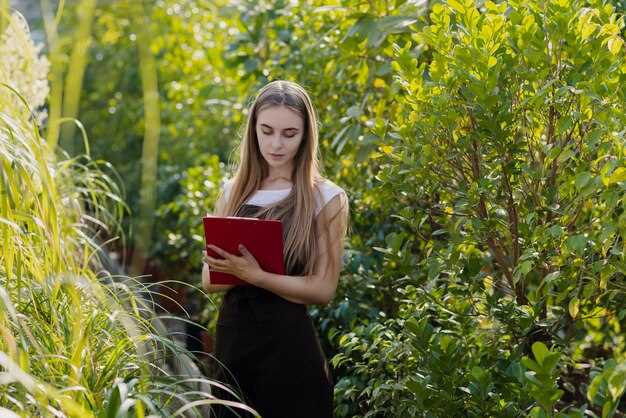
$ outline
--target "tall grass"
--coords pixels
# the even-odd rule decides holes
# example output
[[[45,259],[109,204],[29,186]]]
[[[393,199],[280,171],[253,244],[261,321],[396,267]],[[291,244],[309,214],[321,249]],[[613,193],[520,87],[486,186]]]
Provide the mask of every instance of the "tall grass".
[[[159,332],[160,326],[153,313],[149,289],[138,281],[123,277],[113,277],[103,267],[100,231],[112,236],[119,232],[120,220],[126,208],[117,185],[103,169],[107,164],[91,160],[89,153],[71,158],[60,150],[51,153],[50,144],[40,135],[36,116],[29,107],[19,82],[3,83],[0,77],[0,282],[0,416],[111,417],[137,416],[208,416],[210,404],[221,403],[255,412],[242,404],[215,399],[211,394],[211,386],[220,384],[191,373],[191,355]],[[17,97],[20,106],[10,105],[12,98]]]
[[[200,406],[219,401],[211,398],[209,386],[214,382],[198,378],[190,385],[168,365],[167,358],[186,356],[185,352],[157,333],[151,318],[150,306],[138,291],[148,292],[138,282],[117,279],[104,286],[99,258],[100,246],[94,238],[95,231],[119,219],[124,206],[114,182],[86,157],[51,161],[46,156],[45,143],[34,126],[30,126],[0,111],[0,241],[2,245],[0,256],[0,406],[26,416],[50,415],[84,417],[97,415],[99,411],[115,411],[123,409],[141,417],[144,411],[161,416],[169,416],[193,402]],[[188,416],[202,416],[202,410],[197,407],[185,411]]]

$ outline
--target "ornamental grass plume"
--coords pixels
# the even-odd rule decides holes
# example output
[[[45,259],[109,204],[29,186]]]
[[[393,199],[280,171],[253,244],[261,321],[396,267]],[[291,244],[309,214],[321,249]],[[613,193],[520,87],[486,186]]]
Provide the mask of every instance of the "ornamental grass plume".
[[[26,102],[32,106],[37,124],[41,125],[45,120],[46,112],[43,106],[50,91],[47,77],[50,66],[49,61],[46,56],[41,54],[44,46],[40,43],[35,43],[32,38],[25,18],[19,12],[15,11],[6,18],[7,25],[0,38],[0,83],[8,84],[22,95]],[[0,89],[0,109],[7,110],[17,118],[23,119],[31,116],[18,97],[7,89]]]

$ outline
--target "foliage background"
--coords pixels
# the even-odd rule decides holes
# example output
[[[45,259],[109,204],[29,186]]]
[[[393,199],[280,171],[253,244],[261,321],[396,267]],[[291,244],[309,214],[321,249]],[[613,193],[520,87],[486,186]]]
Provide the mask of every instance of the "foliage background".
[[[626,409],[622,395],[626,382],[624,279],[624,125],[624,3],[619,1],[478,2],[462,0],[442,2],[345,0],[331,4],[326,2],[161,0],[143,3],[150,22],[150,48],[156,63],[161,118],[154,232],[148,271],[159,277],[199,284],[202,241],[199,216],[211,209],[240,134],[252,93],[270,79],[293,79],[309,90],[319,111],[322,153],[327,177],[344,187],[350,196],[353,222],[344,271],[335,300],[328,306],[311,306],[323,344],[335,368],[336,416],[622,416]],[[137,52],[137,27],[129,17],[131,2],[122,0],[96,7],[89,53],[78,115],[92,138],[92,153],[111,162],[123,179],[131,214],[139,211],[144,106]],[[202,321],[214,319],[216,302],[189,296],[205,305]],[[60,138],[64,148],[78,152],[80,141],[78,135]],[[70,7],[65,28],[77,19],[76,9]],[[129,216],[124,223],[132,242],[133,226]],[[115,249],[125,258],[127,248]]]

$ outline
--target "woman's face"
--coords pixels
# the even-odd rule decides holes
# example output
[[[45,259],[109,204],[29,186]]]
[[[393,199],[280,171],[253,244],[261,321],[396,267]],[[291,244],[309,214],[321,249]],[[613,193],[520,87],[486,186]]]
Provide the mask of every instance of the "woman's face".
[[[259,147],[262,155],[269,165],[272,170],[278,170],[284,175],[290,175],[293,164],[294,158],[298,150],[304,134],[304,121],[301,115],[295,111],[285,106],[280,105],[264,108],[257,114],[256,131]]]

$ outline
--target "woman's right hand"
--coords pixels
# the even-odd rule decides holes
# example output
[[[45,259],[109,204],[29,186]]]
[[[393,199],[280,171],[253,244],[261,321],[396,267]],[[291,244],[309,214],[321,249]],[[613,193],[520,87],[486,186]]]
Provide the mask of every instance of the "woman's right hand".
[[[225,291],[233,287],[235,285],[211,284],[210,277],[210,270],[207,258],[207,253],[205,249],[203,252],[203,258],[202,281],[202,286],[205,291],[209,293],[219,292],[221,291]]]
[[[207,268],[208,270],[209,265],[209,261],[207,257],[208,255],[207,250],[206,252],[206,248],[204,251],[203,249],[203,260],[202,258],[203,263]],[[204,266],[203,267],[204,269]]]

